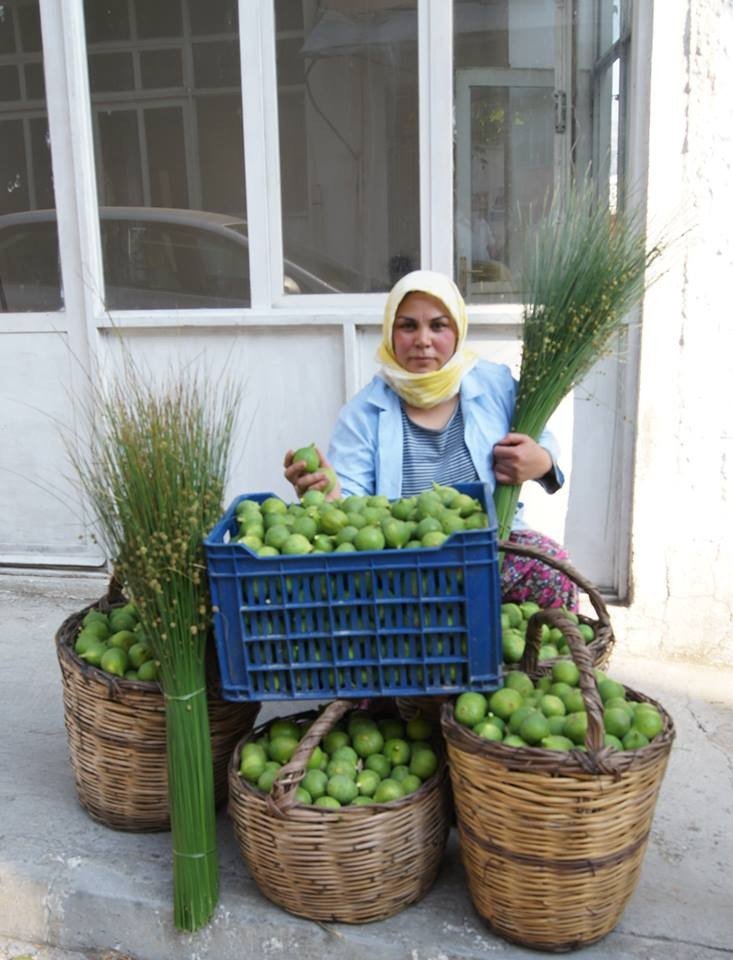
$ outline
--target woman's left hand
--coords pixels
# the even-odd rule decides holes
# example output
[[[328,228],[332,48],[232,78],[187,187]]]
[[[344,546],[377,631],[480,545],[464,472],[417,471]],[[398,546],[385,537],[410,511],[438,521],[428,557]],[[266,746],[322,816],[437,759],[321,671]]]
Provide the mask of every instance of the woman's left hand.
[[[493,447],[494,460],[494,472],[497,482],[505,484],[520,484],[527,480],[537,479],[545,475],[553,467],[552,459],[548,451],[526,434],[509,433]]]

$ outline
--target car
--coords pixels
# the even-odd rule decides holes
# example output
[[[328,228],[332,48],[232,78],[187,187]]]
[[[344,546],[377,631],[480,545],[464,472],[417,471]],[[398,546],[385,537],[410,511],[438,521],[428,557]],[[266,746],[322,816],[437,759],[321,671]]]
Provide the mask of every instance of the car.
[[[145,309],[228,308],[250,305],[249,250],[246,220],[220,213],[169,208],[104,206],[99,208],[105,281],[105,303],[108,310]],[[55,311],[63,308],[55,209],[47,209],[0,215],[0,311]],[[284,293],[338,293],[343,289],[286,258],[284,262]]]

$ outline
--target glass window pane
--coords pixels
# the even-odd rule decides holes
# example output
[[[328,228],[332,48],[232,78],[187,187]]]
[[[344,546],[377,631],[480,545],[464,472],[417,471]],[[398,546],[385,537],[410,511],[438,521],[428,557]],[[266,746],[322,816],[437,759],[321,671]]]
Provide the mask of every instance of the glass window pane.
[[[63,306],[49,141],[42,72],[42,61],[37,51],[28,56],[34,45],[34,24],[38,24],[38,0],[7,1],[0,4],[0,53],[4,54],[0,77],[0,312],[15,312],[60,310]],[[20,85],[21,70],[25,70],[25,83]],[[16,32],[22,43],[15,44]]]
[[[162,211],[155,219],[150,211],[137,220],[135,210],[118,210],[105,213],[101,222],[104,260],[109,282],[107,305],[111,309],[226,307],[236,306],[249,299],[249,287],[247,241],[240,229],[243,225],[205,214]]]
[[[182,33],[182,16],[180,0],[157,0],[153,3],[148,0],[135,0],[135,11],[137,34],[139,38],[179,37]]]
[[[610,174],[597,165],[601,154],[609,155],[613,92],[610,69],[606,81],[594,65],[620,34],[617,0],[579,0],[573,5],[556,4],[553,0],[454,0],[455,124],[456,199],[455,218],[456,277],[464,294],[473,302],[520,298],[519,263],[522,233],[551,196],[558,178],[570,172],[559,167],[571,153],[575,171],[586,171],[592,159],[594,171],[607,182]],[[573,40],[568,62],[562,62],[562,46],[555,48],[558,30]],[[575,73],[567,80],[571,67]]]
[[[554,0],[513,1],[493,0],[479,5],[458,0],[455,5],[456,193],[455,228],[456,278],[468,300],[517,299],[519,287],[520,227],[553,191],[554,172],[555,9]]]
[[[13,5],[9,3],[4,3],[0,5],[0,55],[7,54],[15,52],[14,13]]]
[[[606,198],[614,210],[618,202],[623,202],[618,190],[623,191],[624,143],[623,128],[624,124],[622,99],[628,49],[628,40],[626,20],[626,3],[620,4],[615,0],[582,0],[578,5],[576,23],[578,42],[578,100],[576,108],[583,130],[592,131],[579,140],[578,155],[584,166],[592,168],[598,184],[599,194]]]
[[[23,122],[20,118],[0,121],[0,214],[27,210],[30,204],[29,189],[29,174],[25,147]]]
[[[245,211],[245,194],[244,165],[242,150],[242,99],[235,95],[227,96],[217,95],[199,99],[197,113],[198,149],[199,166],[202,192],[202,206],[204,210],[225,213],[231,210]],[[222,165],[221,156],[230,158],[230,162]]]
[[[202,36],[218,34],[236,34],[238,28],[236,6],[231,0],[208,0],[204,3],[195,2],[189,3],[189,15],[192,33],[197,36]],[[290,2],[298,2],[298,0],[290,0]]]
[[[55,310],[62,309],[60,285],[57,236],[55,220],[52,215],[46,217],[46,211],[40,211],[41,222],[28,221],[29,214],[20,214],[16,219],[0,216],[0,312]]]
[[[238,40],[204,43],[195,43],[193,47],[194,65],[194,76],[196,85],[203,88],[210,87],[237,86],[240,81],[240,66]]]
[[[597,55],[603,55],[611,45],[619,39],[621,34],[621,4],[624,0],[580,0],[583,8],[580,12],[581,16],[589,20],[595,14],[594,28],[596,33],[596,43]]]
[[[150,193],[152,206],[185,208],[187,204],[188,191],[185,166],[180,164],[177,157],[185,155],[185,151],[182,108],[149,108],[144,111],[147,157],[150,168]]]
[[[89,56],[89,70],[90,88],[93,93],[130,90],[134,89],[134,70],[132,53],[102,53]]]
[[[43,71],[43,67],[41,63],[26,63],[25,68],[26,94],[29,100],[45,100],[45,84]]]
[[[146,89],[179,87],[183,87],[183,73],[182,52],[177,49],[161,49],[163,50],[147,51],[141,52],[140,57],[142,86]]]
[[[154,3],[137,0],[106,4],[107,16],[100,15],[97,0],[85,0],[87,22],[92,22],[97,40],[88,43],[105,279],[105,302],[109,309],[161,309],[248,306],[250,299],[245,193],[241,85],[236,0],[164,0]],[[109,71],[112,56],[126,63],[124,70]],[[101,81],[102,76],[116,78],[118,85],[113,93],[110,80]],[[191,43],[191,35],[212,37]],[[126,37],[123,22],[133,25]],[[118,44],[109,36],[117,31]]]
[[[55,205],[48,124],[45,116],[29,120],[29,125],[31,148],[34,166],[35,206],[40,209],[46,208],[53,209]]]
[[[105,0],[101,2],[97,0],[87,0],[84,7],[86,37],[87,43],[110,42],[125,40],[130,37],[129,17],[127,0]]]
[[[306,143],[304,92],[301,88],[291,91],[281,91],[278,112],[280,136],[281,143]],[[288,175],[281,183],[283,209],[290,211],[306,210],[308,202],[308,173],[306,164],[289,163],[288,168]]]
[[[376,5],[368,0],[353,0],[347,4],[316,0],[310,3],[276,4],[277,53],[284,252],[287,260],[307,271],[302,284],[285,286],[293,292],[341,292],[386,291],[400,274],[419,266],[419,209],[417,23],[417,0]],[[294,14],[295,7],[302,11],[302,28]]]
[[[304,69],[301,53],[303,45],[303,37],[302,32],[296,37],[279,37],[277,44],[278,70],[278,84],[281,89],[290,85],[303,85]]]
[[[275,4],[277,25],[279,31],[294,30],[303,31],[303,3],[290,0],[276,0]]]
[[[95,128],[97,144],[101,155],[101,169],[97,174],[99,196],[101,205],[142,205],[144,196],[140,160],[140,143],[137,112],[133,110],[118,110],[100,113]]]
[[[19,6],[17,11],[21,37],[21,44],[24,52],[42,52],[40,17],[37,3],[32,3],[27,5]]]
[[[576,170],[588,170],[591,164],[592,154],[593,103],[594,97],[593,69],[597,54],[597,30],[596,11],[599,5],[607,0],[578,0],[575,26],[576,54],[576,77],[574,110],[575,128],[580,135],[576,138],[574,161]]]
[[[21,95],[20,90],[19,67],[15,65],[5,65],[0,67],[0,101],[8,102],[20,100]]]

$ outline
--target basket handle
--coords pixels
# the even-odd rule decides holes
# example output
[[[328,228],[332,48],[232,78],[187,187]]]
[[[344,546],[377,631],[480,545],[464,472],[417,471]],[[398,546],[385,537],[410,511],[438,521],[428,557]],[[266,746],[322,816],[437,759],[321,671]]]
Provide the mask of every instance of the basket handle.
[[[620,760],[618,751],[604,745],[605,731],[603,717],[603,705],[596,685],[592,657],[574,622],[564,613],[558,609],[550,609],[534,613],[528,621],[525,650],[519,668],[529,674],[537,671],[542,624],[560,628],[566,637],[572,658],[580,672],[579,684],[588,720],[585,742],[587,753],[578,751],[579,762],[592,774],[604,773],[618,776],[620,772]]]
[[[561,572],[578,585],[588,596],[594,609],[601,626],[610,628],[611,624],[610,617],[604,601],[596,587],[584,577],[567,561],[554,557],[539,549],[528,545],[518,544],[508,540],[498,542],[498,552],[511,553],[539,560],[546,565]]]
[[[306,772],[306,763],[313,750],[344,714],[352,708],[354,702],[344,699],[339,699],[331,702],[312,724],[300,741],[297,748],[289,761],[279,770],[267,799],[268,811],[274,815],[284,819],[289,809],[296,803],[296,791]]]
[[[115,567],[110,576],[107,588],[106,594],[103,599],[110,607],[125,602],[127,598],[124,595],[121,582],[118,576],[118,572]]]

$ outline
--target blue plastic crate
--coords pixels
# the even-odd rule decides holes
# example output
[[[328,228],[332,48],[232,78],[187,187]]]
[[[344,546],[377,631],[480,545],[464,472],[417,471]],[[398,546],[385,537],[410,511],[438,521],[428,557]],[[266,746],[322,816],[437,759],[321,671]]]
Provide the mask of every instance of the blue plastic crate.
[[[293,700],[448,694],[469,690],[493,690],[501,684],[500,588],[495,514],[488,486],[477,483],[457,485],[459,490],[479,499],[489,516],[489,528],[453,533],[440,547],[290,556],[259,557],[233,539],[238,530],[235,508],[242,499],[265,500],[271,492],[238,496],[204,542],[214,613],[214,626],[224,699],[240,701]]]

